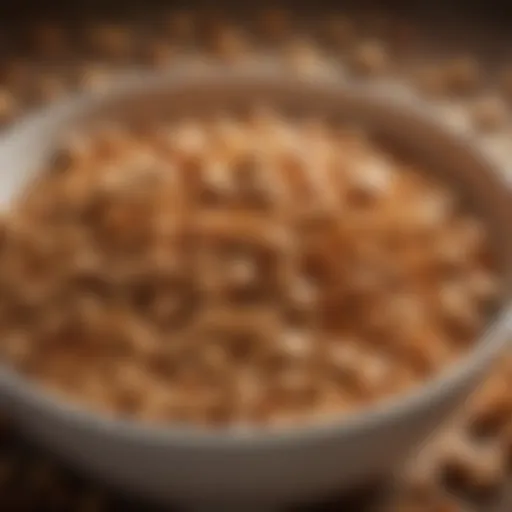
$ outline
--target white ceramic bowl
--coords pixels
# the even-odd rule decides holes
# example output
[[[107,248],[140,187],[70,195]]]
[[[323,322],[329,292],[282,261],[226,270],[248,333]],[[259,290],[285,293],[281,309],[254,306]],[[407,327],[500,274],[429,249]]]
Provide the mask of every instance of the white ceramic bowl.
[[[73,125],[101,115],[149,114],[166,109],[172,114],[199,113],[219,105],[242,106],[248,98],[273,99],[287,107],[354,117],[424,158],[465,190],[487,219],[495,248],[500,259],[507,296],[504,306],[469,355],[425,386],[359,413],[320,424],[270,432],[207,431],[191,427],[151,427],[106,418],[69,403],[63,403],[3,366],[0,370],[0,395],[26,434],[82,470],[119,487],[165,503],[234,502],[240,504],[297,502],[341,490],[390,474],[432,431],[435,427],[461,404],[506,344],[510,330],[509,293],[511,281],[512,249],[508,226],[512,211],[506,185],[502,178],[479,153],[476,144],[441,128],[436,119],[413,101],[396,98],[388,91],[373,86],[353,85],[336,81],[301,80],[277,73],[252,70],[227,72],[204,69],[161,76],[131,78],[100,96],[78,98],[44,111],[20,124],[0,140],[0,201],[6,203],[32,173],[38,170],[61,133]]]

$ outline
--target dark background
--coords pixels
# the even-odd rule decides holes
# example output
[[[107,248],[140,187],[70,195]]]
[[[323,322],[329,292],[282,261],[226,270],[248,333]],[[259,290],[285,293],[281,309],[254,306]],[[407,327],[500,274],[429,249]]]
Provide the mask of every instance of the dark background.
[[[472,18],[477,22],[493,23],[502,24],[512,20],[512,2],[505,0],[415,0],[381,0],[377,2],[370,0],[294,0],[284,0],[279,2],[260,2],[256,1],[251,5],[258,7],[265,5],[293,5],[294,9],[301,8],[308,10],[329,7],[344,9],[355,6],[359,9],[370,8],[397,11],[405,15],[434,16],[444,18],[448,16],[456,18]],[[89,0],[85,1],[45,0],[16,0],[12,1],[2,0],[0,4],[0,14],[3,22],[19,18],[37,16],[43,18],[50,15],[71,16],[80,18],[91,12],[103,11],[107,14],[118,14],[123,11],[142,11],[155,5],[184,6],[200,6],[219,9],[221,5],[232,10],[239,10],[241,2],[228,0],[223,2],[208,0],[185,1],[181,0]],[[245,2],[249,7],[252,2]]]

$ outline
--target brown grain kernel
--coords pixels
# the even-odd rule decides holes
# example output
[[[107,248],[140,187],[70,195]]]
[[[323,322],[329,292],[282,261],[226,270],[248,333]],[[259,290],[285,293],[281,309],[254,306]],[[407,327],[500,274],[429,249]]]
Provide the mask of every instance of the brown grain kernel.
[[[62,78],[58,76],[50,74],[46,74],[41,76],[40,76],[36,85],[36,98],[39,102],[46,103],[57,100],[66,94],[67,90],[66,84]]]
[[[476,92],[480,85],[481,79],[480,67],[477,61],[470,57],[462,57],[439,64],[428,64],[417,71],[415,81],[419,88],[426,93],[437,95],[464,95]]]
[[[494,132],[504,128],[508,120],[508,116],[507,107],[500,97],[496,96],[489,96],[478,99],[471,107],[471,115],[475,128],[484,132]]]
[[[409,496],[401,497],[395,500],[391,500],[390,508],[384,509],[389,512],[469,512],[465,502],[456,498],[448,493],[440,491],[437,488],[430,496],[420,499],[414,496]]]
[[[124,413],[131,414],[142,406],[145,400],[144,395],[148,392],[151,381],[151,377],[148,372],[130,362],[121,363],[112,369],[112,373],[110,379],[110,384],[116,396],[116,400],[115,407]]]
[[[256,262],[249,258],[240,257],[231,262],[227,271],[226,280],[228,284],[236,289],[242,288],[246,288],[254,284],[256,279],[257,279],[258,269]]]
[[[491,301],[498,297],[500,292],[500,284],[494,276],[482,269],[475,269],[468,278],[466,290],[470,296],[486,305]]]
[[[231,198],[234,196],[234,185],[231,173],[228,167],[219,163],[212,162],[204,168],[201,177],[201,183],[199,183],[199,199],[201,203],[206,206],[212,206],[225,204]]]
[[[66,135],[61,145],[56,152],[52,163],[56,166],[59,173],[63,167],[67,170],[73,170],[79,167],[93,156],[93,139],[86,134],[76,131]]]
[[[380,75],[384,73],[389,69],[390,65],[389,57],[384,44],[378,41],[369,40],[362,43],[354,49],[350,62],[352,70],[359,74],[371,76]]]
[[[8,122],[12,121],[18,110],[17,102],[13,95],[7,90],[2,88],[0,91],[0,125]]]
[[[447,63],[445,69],[445,74],[449,91],[455,94],[464,94],[474,92],[480,84],[481,79],[481,75],[479,63],[473,57],[460,57]]]
[[[428,444],[419,454],[414,457],[406,467],[399,480],[400,486],[404,486],[411,498],[420,501],[426,500],[436,492],[439,486],[439,480],[440,476],[438,472],[439,467],[438,454],[434,441]]]
[[[501,89],[506,99],[509,100],[512,98],[512,69],[508,68],[505,68],[502,73],[500,78],[501,82]]]
[[[497,376],[492,376],[484,386],[475,396],[471,402],[468,414],[469,429],[472,434],[477,437],[491,437],[502,431],[506,426],[512,414],[512,399],[508,394],[509,384],[499,373]]]
[[[309,280],[301,278],[292,280],[286,284],[287,286],[286,295],[284,299],[284,304],[287,309],[289,317],[288,321],[301,323],[305,322],[308,323],[314,320],[316,309],[319,303],[319,292],[317,287]]]
[[[243,32],[235,27],[227,26],[221,26],[212,34],[211,39],[208,45],[212,51],[213,55],[228,62],[235,62],[247,57],[249,47],[248,42]]]
[[[317,386],[314,382],[314,377],[306,372],[299,368],[289,368],[281,371],[274,384],[272,392],[276,394],[276,400],[278,403],[281,401],[292,409],[305,407],[309,408],[314,402],[318,392]]]
[[[414,73],[414,81],[417,88],[422,92],[430,95],[441,96],[447,93],[448,87],[444,68],[437,64],[429,64],[421,68]]]
[[[91,46],[100,56],[117,59],[126,57],[130,55],[133,46],[132,35],[128,26],[104,23],[100,23],[94,25],[89,28],[88,38]]]
[[[447,484],[454,488],[470,489],[478,493],[485,493],[499,488],[505,477],[504,455],[493,446],[472,446],[467,439],[452,436],[447,444],[443,448],[442,462]]]
[[[467,294],[464,286],[457,283],[446,283],[439,293],[439,307],[442,312],[442,317],[457,330],[465,331],[467,330],[471,331],[479,324],[480,320],[478,312],[475,305],[471,299]]]
[[[304,75],[314,74],[322,71],[324,62],[321,53],[312,41],[302,40],[293,40],[286,45],[284,55],[286,62],[294,72]]]
[[[177,52],[176,46],[164,39],[149,41],[144,53],[144,61],[151,67],[155,69],[167,69],[172,63]]]
[[[2,345],[2,358],[10,361],[17,367],[21,367],[26,364],[33,355],[33,350],[31,349],[27,334],[22,332],[13,332],[4,342]]]
[[[87,92],[92,92],[90,93],[105,91],[110,85],[112,78],[112,73],[105,66],[89,63],[89,64],[82,65],[78,71],[78,83],[79,88]]]
[[[498,440],[499,438],[498,446],[503,452],[508,468],[512,467],[512,422],[510,422],[510,416],[509,421],[507,425],[501,431]]]

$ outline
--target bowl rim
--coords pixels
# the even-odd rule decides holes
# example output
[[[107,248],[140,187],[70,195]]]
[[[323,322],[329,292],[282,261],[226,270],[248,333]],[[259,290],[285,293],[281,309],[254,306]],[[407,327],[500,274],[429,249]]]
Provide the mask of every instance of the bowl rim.
[[[352,412],[329,415],[322,419],[301,422],[296,425],[263,428],[258,426],[214,428],[185,424],[154,424],[115,417],[73,401],[45,388],[0,361],[0,398],[4,399],[8,408],[20,405],[38,410],[97,433],[110,434],[148,446],[166,444],[205,449],[259,450],[264,447],[287,446],[294,443],[314,442],[326,438],[342,436],[358,430],[372,429],[381,424],[390,424],[433,403],[438,396],[449,391],[489,364],[505,346],[512,331],[512,299],[508,296],[495,319],[468,352],[429,380],[406,391]],[[18,121],[0,137],[0,152],[5,151],[13,140],[29,136],[30,130],[41,129],[52,115],[60,124],[74,120],[77,113],[109,102],[123,96],[147,95],[151,91],[161,91],[185,82],[201,80],[259,80],[266,84],[276,81],[284,82],[290,87],[308,86],[319,95],[323,90],[332,92],[334,87],[343,88],[343,94],[388,104],[390,110],[406,109],[415,122],[435,128],[444,139],[459,143],[496,182],[503,182],[503,200],[509,186],[506,176],[486,155],[472,134],[458,132],[439,122],[436,111],[413,95],[404,95],[403,90],[387,83],[351,83],[341,78],[292,76],[275,69],[263,69],[252,66],[246,69],[202,66],[191,68],[183,66],[168,73],[145,73],[127,74],[117,79],[113,85],[104,91],[75,95],[53,106],[46,107]]]

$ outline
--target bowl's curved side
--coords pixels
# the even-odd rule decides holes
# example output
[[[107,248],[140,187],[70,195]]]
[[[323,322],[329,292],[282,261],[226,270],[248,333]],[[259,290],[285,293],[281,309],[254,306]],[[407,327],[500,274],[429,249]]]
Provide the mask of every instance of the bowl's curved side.
[[[347,418],[336,418],[323,424],[269,432],[206,432],[198,429],[147,427],[98,416],[49,396],[6,368],[0,366],[0,393],[24,429],[46,446],[83,469],[125,488],[163,501],[235,498],[246,500],[293,501],[353,485],[372,477],[386,475],[448,415],[462,402],[506,344],[511,324],[508,304],[472,353],[423,388]],[[352,86],[338,82],[303,81],[273,73],[245,72],[241,74],[203,70],[204,75],[175,73],[167,76],[138,77],[124,82],[101,96],[79,98],[42,112],[18,125],[0,141],[0,203],[5,204],[48,155],[59,134],[75,124],[92,119],[101,111],[121,115],[138,110],[146,115],[168,105],[170,115],[201,111],[221,103],[239,106],[249,97],[272,98],[290,108],[306,108],[357,117],[392,136],[401,139],[418,152],[434,159],[458,180],[462,180],[489,220],[496,246],[502,261],[507,288],[511,289],[512,242],[506,231],[511,212],[505,183],[480,154],[477,144],[444,131],[428,112],[410,100],[402,102],[377,87]]]
[[[389,478],[411,452],[448,416],[453,413],[478,381],[479,373],[472,373],[468,378],[460,380],[456,386],[437,394],[417,408],[407,408],[399,415],[386,417],[357,428],[333,429],[303,439],[296,437],[289,442],[245,444],[237,446],[211,443],[207,444],[181,444],[178,440],[153,437],[148,433],[142,436],[122,436],[118,430],[105,423],[93,427],[72,414],[55,414],[54,408],[41,402],[18,401],[17,406],[17,417],[28,436],[84,472],[124,490],[167,504],[177,501],[184,503],[234,501],[238,503],[252,503],[257,500],[266,503],[286,503],[304,501],[347,490],[370,481]]]

